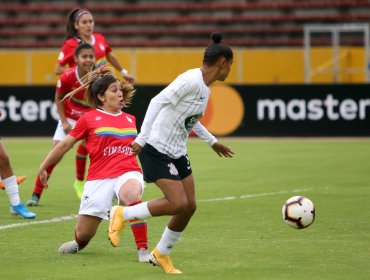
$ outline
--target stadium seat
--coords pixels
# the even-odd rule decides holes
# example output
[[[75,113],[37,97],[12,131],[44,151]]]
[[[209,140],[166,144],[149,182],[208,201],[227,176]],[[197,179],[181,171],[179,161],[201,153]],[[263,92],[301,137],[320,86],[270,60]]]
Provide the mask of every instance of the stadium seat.
[[[286,0],[268,1],[264,0],[246,1],[237,0],[213,1],[188,1],[182,0],[174,2],[141,0],[129,1],[123,4],[116,1],[105,1],[103,5],[99,0],[89,1],[87,5],[80,5],[81,1],[66,0],[62,2],[41,0],[36,2],[24,0],[15,0],[10,4],[0,4],[0,48],[27,48],[60,47],[63,41],[66,16],[71,9],[78,6],[90,10],[95,18],[95,31],[102,33],[106,36],[110,45],[114,47],[144,47],[155,46],[159,47],[202,46],[208,42],[208,35],[214,31],[222,31],[230,45],[243,47],[254,46],[301,46],[303,41],[303,26],[308,23],[339,23],[370,22],[370,0],[355,1],[349,0],[338,1],[334,0],[323,1],[319,0],[302,1]],[[357,44],[355,37],[349,44]]]

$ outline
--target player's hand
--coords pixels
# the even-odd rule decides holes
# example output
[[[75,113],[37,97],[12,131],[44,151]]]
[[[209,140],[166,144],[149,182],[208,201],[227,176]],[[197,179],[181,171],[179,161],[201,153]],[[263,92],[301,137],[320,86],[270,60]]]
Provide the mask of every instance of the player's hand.
[[[132,142],[131,145],[132,152],[135,154],[139,154],[141,152],[142,148],[140,145],[135,142]]]
[[[224,156],[225,157],[233,157],[234,153],[230,148],[218,142],[217,142],[213,144],[212,148],[220,157]]]
[[[48,188],[48,184],[47,183],[48,179],[48,175],[45,169],[41,169],[40,171],[39,169],[39,174],[40,180],[42,184],[45,187],[43,188]]]
[[[68,122],[64,122],[63,124],[62,122],[63,129],[66,135],[67,134],[68,134],[72,128],[72,127]]]
[[[125,80],[131,84],[135,84],[136,80],[137,79],[133,76],[129,75],[125,75],[124,78]]]

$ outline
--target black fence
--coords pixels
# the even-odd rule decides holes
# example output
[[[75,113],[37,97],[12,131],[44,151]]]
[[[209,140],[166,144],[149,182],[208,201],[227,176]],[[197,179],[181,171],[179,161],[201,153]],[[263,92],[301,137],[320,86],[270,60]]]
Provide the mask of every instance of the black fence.
[[[238,122],[233,131],[227,134],[227,136],[313,136],[370,136],[370,87],[366,85],[262,85],[241,86],[230,86],[240,97],[241,106],[243,110],[242,118]],[[54,100],[55,87],[33,86],[31,87],[0,87],[0,110],[3,114],[0,118],[0,136],[52,136],[56,127],[58,116]],[[151,98],[162,90],[165,86],[137,86],[137,93],[131,106],[125,111],[136,116],[139,129]],[[227,120],[229,113],[222,110],[213,114],[223,114],[223,118]]]

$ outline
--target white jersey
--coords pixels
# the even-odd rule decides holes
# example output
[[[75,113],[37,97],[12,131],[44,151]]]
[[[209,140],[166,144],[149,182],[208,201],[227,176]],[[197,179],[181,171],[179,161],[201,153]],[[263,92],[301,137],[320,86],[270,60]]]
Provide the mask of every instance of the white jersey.
[[[187,71],[179,76],[169,85],[151,100],[140,133],[136,139],[135,142],[142,146],[146,143],[150,144],[160,152],[166,154],[170,157],[176,159],[186,154],[186,145],[190,131],[194,130],[201,139],[212,146],[217,140],[212,134],[210,134],[204,126],[200,124],[199,119],[204,115],[210,94],[210,89],[204,82],[201,70],[200,68],[196,68]]]

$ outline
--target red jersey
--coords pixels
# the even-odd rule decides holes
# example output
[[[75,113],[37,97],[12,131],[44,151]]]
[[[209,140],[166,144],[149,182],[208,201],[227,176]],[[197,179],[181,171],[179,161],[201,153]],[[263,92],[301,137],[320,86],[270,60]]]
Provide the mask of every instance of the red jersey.
[[[123,112],[117,115],[113,115],[98,109],[86,113],[78,120],[70,135],[77,139],[86,139],[86,146],[90,159],[90,164],[88,172],[87,180],[96,180],[117,177],[127,172],[134,171],[142,172],[137,161],[135,153],[133,155],[130,145],[137,136],[136,121],[136,117]]]
[[[75,94],[72,98],[67,98],[64,102],[65,117],[75,120],[78,120],[84,113],[91,110],[91,107],[84,101],[85,89],[83,89]],[[73,67],[65,71],[60,77],[57,83],[56,88],[56,93],[63,96],[67,94],[77,88],[81,86],[80,80],[78,74],[77,67]]]
[[[75,49],[82,40],[76,37],[75,37],[69,39],[65,41],[63,45],[62,50],[59,54],[58,59],[58,64],[64,65],[68,64],[70,68],[76,65],[74,58]],[[97,67],[107,64],[105,58],[107,54],[111,52],[111,48],[108,45],[104,36],[98,33],[96,33],[92,35],[93,42],[90,44],[93,46],[95,54]]]

